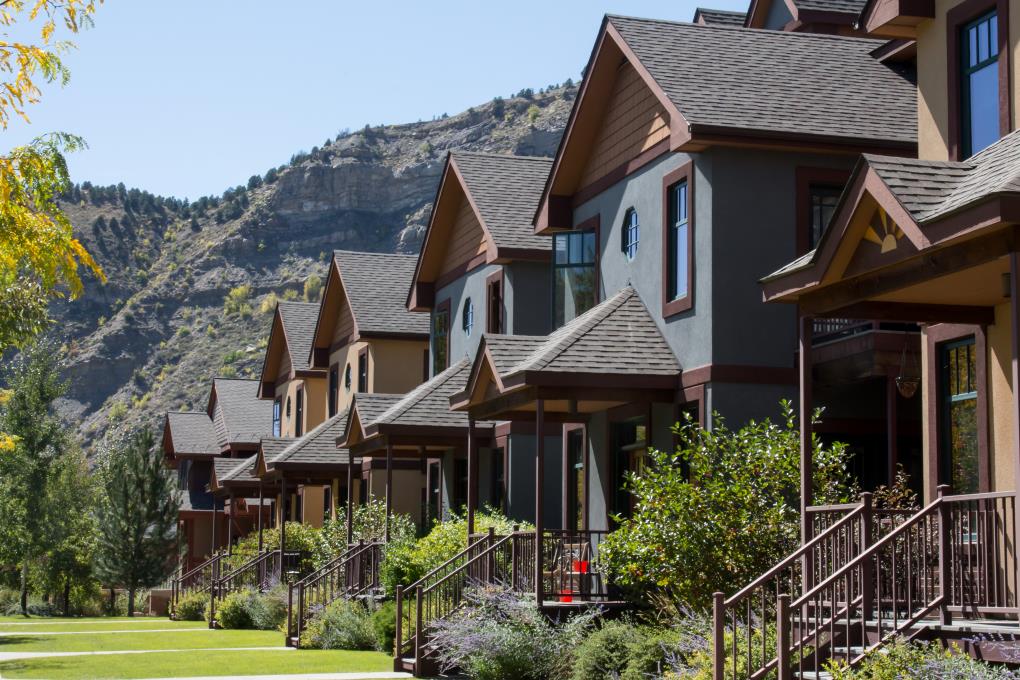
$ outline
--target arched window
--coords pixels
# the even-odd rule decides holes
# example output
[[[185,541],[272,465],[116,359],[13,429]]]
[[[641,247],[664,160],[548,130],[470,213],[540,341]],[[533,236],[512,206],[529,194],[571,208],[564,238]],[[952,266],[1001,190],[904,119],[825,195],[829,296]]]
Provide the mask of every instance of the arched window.
[[[464,303],[462,314],[462,329],[469,338],[473,330],[474,318],[474,310],[471,298],[467,298]]]
[[[352,368],[350,362],[346,366],[344,376],[344,384],[345,390],[349,392],[352,386]]]
[[[633,260],[636,255],[639,242],[639,225],[637,211],[633,208],[629,208],[625,214],[622,227],[621,238],[621,250],[626,256],[628,260]]]

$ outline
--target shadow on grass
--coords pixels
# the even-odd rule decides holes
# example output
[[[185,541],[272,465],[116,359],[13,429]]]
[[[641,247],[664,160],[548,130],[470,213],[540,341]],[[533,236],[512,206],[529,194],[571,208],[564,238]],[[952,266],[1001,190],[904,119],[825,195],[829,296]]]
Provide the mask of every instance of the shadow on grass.
[[[28,636],[26,635],[18,635],[0,635],[0,647],[8,645],[13,645],[44,642],[53,640],[53,638],[39,635]]]

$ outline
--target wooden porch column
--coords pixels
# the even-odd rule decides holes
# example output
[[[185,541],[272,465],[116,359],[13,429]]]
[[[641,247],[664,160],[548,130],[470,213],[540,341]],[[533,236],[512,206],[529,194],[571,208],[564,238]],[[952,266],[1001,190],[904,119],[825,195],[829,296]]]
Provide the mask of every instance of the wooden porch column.
[[[386,450],[386,467],[385,490],[385,505],[386,519],[384,540],[387,544],[390,540],[391,526],[392,502],[392,476],[393,456],[392,445],[387,437]]]
[[[282,578],[282,569],[285,548],[286,534],[287,512],[290,506],[287,490],[286,477],[281,475],[281,508],[280,515],[281,519],[280,526],[280,542],[279,549],[280,553],[281,575]]]
[[[347,468],[347,496],[346,500],[347,546],[350,547],[353,542],[353,478],[354,456],[349,452],[349,460]]]
[[[260,479],[259,484],[259,503],[258,526],[258,550],[260,554],[263,549],[263,525],[264,503],[264,494],[263,483]]]
[[[1009,253],[1010,273],[1010,283],[1009,287],[1010,301],[1011,336],[1010,340],[1011,358],[1012,414],[1014,436],[1014,451],[1013,456],[1014,464],[1014,536],[1020,535],[1017,531],[1020,527],[1020,254],[1015,250]],[[1016,562],[1017,578],[1020,579],[1020,561]]]
[[[898,462],[898,392],[895,377],[886,376],[886,408],[887,430],[887,472],[888,484],[891,488],[895,481]]]
[[[213,497],[212,521],[211,540],[211,549],[210,556],[215,555],[217,548],[217,533],[216,529],[217,523],[217,499]]]
[[[233,522],[235,514],[235,507],[233,491],[229,491],[229,501],[230,509],[228,515],[225,511],[225,515],[227,522],[227,554],[232,555]]]
[[[811,346],[813,334],[813,319],[809,316],[801,316],[799,320],[799,341],[798,345],[799,373],[799,401],[800,449],[801,453],[800,468],[800,494],[801,534],[802,546],[812,539],[812,526],[807,510],[813,503],[813,460],[812,437],[812,367]],[[813,585],[812,575],[813,571],[812,557],[810,552],[804,554],[802,568],[803,592],[807,592]]]
[[[534,580],[536,596],[536,605],[541,608],[543,601],[543,554],[542,550],[543,524],[544,458],[544,399],[538,399],[536,403],[535,465],[535,533]]]
[[[568,434],[564,426],[561,438],[561,483],[561,529],[566,530],[576,529],[570,525],[570,503],[571,495],[570,484],[571,480],[570,469],[573,462],[570,458],[570,454],[568,444]],[[576,402],[572,402],[572,410],[576,412]]]
[[[468,428],[467,462],[468,466],[467,495],[467,530],[469,538],[475,531],[475,511],[478,504],[478,461],[477,438],[474,433],[475,421],[469,415]]]

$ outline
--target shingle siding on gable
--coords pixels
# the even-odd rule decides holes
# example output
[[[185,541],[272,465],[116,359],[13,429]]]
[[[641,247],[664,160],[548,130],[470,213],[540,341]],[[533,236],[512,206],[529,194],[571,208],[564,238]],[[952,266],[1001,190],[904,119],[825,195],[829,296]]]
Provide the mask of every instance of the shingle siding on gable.
[[[630,63],[625,63],[618,71],[611,96],[590,157],[581,181],[581,186],[587,186],[661,141],[669,137],[669,116]]]
[[[341,344],[346,342],[354,332],[354,320],[349,307],[345,298],[340,307],[334,329],[332,344]]]
[[[458,213],[447,248],[439,276],[441,277],[455,270],[486,250],[485,238],[483,230],[467,199],[462,198]]]

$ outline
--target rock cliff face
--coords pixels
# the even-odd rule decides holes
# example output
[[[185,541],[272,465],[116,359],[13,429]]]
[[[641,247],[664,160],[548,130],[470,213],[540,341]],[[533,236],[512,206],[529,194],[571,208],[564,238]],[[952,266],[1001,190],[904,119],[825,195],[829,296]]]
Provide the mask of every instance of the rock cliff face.
[[[65,206],[81,237],[107,273],[110,283],[87,282],[83,299],[54,305],[54,333],[67,344],[70,393],[62,405],[87,446],[147,424],[159,429],[163,411],[205,407],[210,379],[217,375],[258,377],[275,297],[318,300],[314,279],[324,275],[328,254],[334,248],[417,253],[447,151],[460,149],[549,156],[555,151],[576,90],[568,85],[530,96],[490,102],[456,115],[428,122],[372,128],[342,135],[235,189],[188,205],[120,187],[76,186]]]

